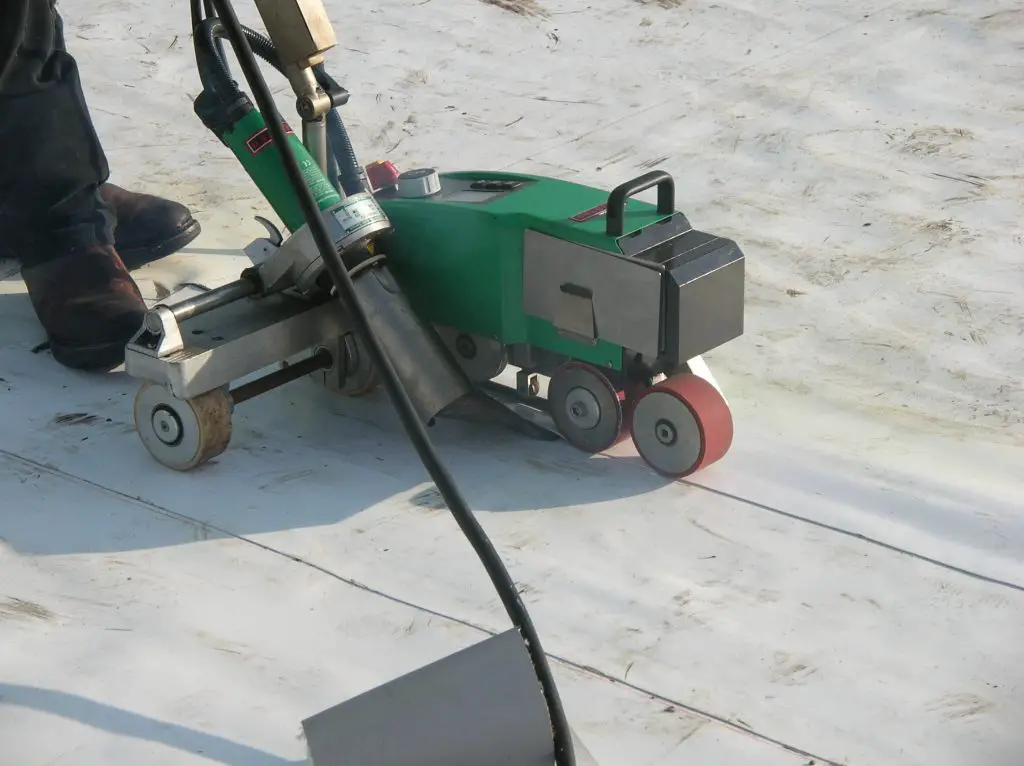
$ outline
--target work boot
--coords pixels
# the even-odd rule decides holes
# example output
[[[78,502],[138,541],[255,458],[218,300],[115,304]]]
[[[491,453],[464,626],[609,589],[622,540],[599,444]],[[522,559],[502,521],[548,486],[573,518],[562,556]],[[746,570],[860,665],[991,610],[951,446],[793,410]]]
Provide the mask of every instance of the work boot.
[[[143,324],[146,306],[138,288],[115,249],[111,247],[94,246],[75,251],[30,267],[22,267],[22,273],[33,307],[47,335],[53,356],[59,363],[74,369],[106,372],[124,363],[126,345]]]
[[[130,271],[180,250],[198,237],[201,231],[199,222],[194,219],[190,210],[182,204],[148,194],[132,192],[108,182],[99,187],[101,197],[114,212],[116,220],[114,232],[115,246],[122,262]]]

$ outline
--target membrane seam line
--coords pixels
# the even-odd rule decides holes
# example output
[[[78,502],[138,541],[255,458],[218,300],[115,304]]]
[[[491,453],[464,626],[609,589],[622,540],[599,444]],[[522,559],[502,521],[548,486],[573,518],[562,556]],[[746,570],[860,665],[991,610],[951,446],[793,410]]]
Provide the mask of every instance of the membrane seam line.
[[[215,524],[200,520],[67,472],[0,448],[0,455],[33,467],[37,470],[92,488],[126,501],[150,513],[176,520],[204,531],[214,532],[309,568],[347,585],[391,602],[491,636],[497,635],[496,631],[470,621],[415,603],[339,574],[323,566],[299,556],[233,532]],[[584,664],[547,651],[547,656],[560,664],[582,673],[626,688],[709,721],[718,723],[729,729],[810,759],[827,766],[843,766],[840,762],[820,756],[772,737],[713,713],[700,709],[645,688],[590,665]]]

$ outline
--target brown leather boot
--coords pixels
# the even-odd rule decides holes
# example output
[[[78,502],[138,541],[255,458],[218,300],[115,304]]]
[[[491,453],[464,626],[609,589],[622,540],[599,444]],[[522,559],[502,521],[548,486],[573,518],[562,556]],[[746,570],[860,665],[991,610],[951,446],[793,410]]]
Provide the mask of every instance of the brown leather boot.
[[[177,252],[197,238],[201,232],[200,223],[194,219],[190,210],[182,204],[148,194],[132,192],[108,182],[99,187],[101,197],[112,209],[116,217],[116,226],[114,231],[115,245],[122,261],[129,270],[134,270],[146,264]]]
[[[124,362],[126,344],[143,324],[146,306],[136,285],[116,251],[110,247],[92,247],[76,251],[35,266],[22,268],[22,274],[34,309],[47,334],[54,358],[60,363],[71,368],[90,371],[110,371]]]

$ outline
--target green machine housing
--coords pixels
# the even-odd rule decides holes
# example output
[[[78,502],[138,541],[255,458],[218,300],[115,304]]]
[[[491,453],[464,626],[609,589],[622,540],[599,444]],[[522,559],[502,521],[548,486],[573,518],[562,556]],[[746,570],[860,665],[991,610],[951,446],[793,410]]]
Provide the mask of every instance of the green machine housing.
[[[426,169],[402,174],[396,186],[374,192],[396,232],[377,241],[378,251],[384,253],[415,310],[430,323],[503,346],[509,362],[524,370],[549,375],[568,360],[584,361],[602,369],[612,382],[673,373],[698,356],[744,333],[744,255],[734,241],[693,229],[684,215],[674,210],[674,179],[664,171],[653,171],[615,188],[611,193],[567,181],[521,174],[469,171],[441,173]],[[402,182],[408,176],[433,176],[433,185],[412,195]],[[633,198],[635,194],[657,187],[657,205]]]

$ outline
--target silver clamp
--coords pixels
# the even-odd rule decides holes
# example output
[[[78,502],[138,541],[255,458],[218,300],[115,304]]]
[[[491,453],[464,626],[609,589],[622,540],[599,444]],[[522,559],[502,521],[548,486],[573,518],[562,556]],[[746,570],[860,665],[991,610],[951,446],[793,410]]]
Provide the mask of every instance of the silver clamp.
[[[153,349],[157,357],[166,357],[184,350],[185,346],[178,322],[171,308],[164,305],[158,305],[146,312],[143,328],[136,337],[136,341],[142,334],[147,332],[156,338],[156,342]]]

